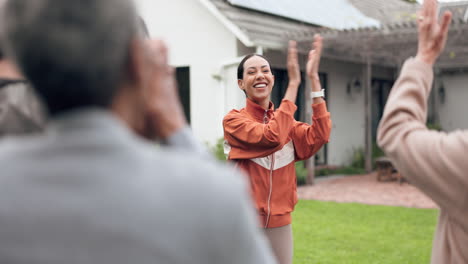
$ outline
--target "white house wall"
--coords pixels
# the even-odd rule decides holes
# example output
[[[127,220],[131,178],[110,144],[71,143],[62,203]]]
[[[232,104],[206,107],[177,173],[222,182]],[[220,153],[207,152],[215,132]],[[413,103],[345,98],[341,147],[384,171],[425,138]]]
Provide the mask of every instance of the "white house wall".
[[[239,109],[245,107],[246,96],[238,86],[237,81],[237,71],[238,63],[226,67],[224,78],[225,92],[226,90],[225,97],[225,102],[224,115],[228,112],[233,109]]]
[[[219,81],[212,76],[219,72],[221,63],[236,58],[236,37],[197,0],[173,0],[169,1],[157,0],[137,0],[138,7],[142,16],[146,22],[151,36],[164,39],[170,48],[170,63],[174,66],[190,66],[191,127],[199,140],[212,143],[218,138],[222,136],[222,120],[225,109],[225,96]]]
[[[437,94],[442,81],[445,88],[445,102],[443,103],[439,102],[439,117],[440,123],[444,131],[452,131],[458,129],[468,129],[468,119],[467,115],[468,111],[468,74],[463,74],[443,75],[436,83],[435,87],[435,91]]]
[[[334,165],[345,165],[350,162],[354,151],[364,146],[364,89],[357,91],[353,89],[351,95],[347,95],[346,87],[349,82],[357,78],[362,79],[362,65],[338,62],[324,59],[321,61],[320,72],[327,73],[328,85],[326,92],[328,107],[331,114],[333,126],[330,141],[328,144],[328,163]]]

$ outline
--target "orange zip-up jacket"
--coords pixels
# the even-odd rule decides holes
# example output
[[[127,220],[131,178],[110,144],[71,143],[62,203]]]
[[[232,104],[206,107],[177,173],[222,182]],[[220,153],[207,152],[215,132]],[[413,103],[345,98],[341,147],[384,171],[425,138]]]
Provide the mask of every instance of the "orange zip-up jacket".
[[[331,124],[330,115],[326,107],[326,103],[313,104],[313,125],[295,121],[294,116],[297,106],[289,100],[283,100],[278,109],[274,110],[274,106],[270,102],[270,108],[266,110],[247,98],[246,107],[240,110],[232,110],[225,117],[223,121],[225,145],[225,151],[228,155],[228,159],[236,162],[238,167],[249,176],[251,188],[262,227],[269,228],[284,226],[291,223],[291,214],[297,201],[297,183],[295,169],[295,161],[307,159],[316,153],[324,144],[328,142],[331,130]]]

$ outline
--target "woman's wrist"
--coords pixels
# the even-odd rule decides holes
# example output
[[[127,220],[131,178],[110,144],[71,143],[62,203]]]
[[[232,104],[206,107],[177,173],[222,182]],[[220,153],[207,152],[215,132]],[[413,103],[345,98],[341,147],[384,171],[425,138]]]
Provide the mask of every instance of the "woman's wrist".
[[[283,99],[289,100],[290,101],[294,103],[295,103],[297,96],[298,89],[298,85],[295,85],[291,83],[289,83]]]
[[[319,80],[319,74],[317,73],[311,73],[313,74],[308,74],[308,78],[312,81],[317,80]]]
[[[319,80],[315,80],[317,81],[313,80],[311,84],[312,92],[318,92],[322,90],[322,88]]]
[[[317,92],[322,90],[320,82],[319,75],[317,74],[312,74],[314,75],[309,75],[309,78],[311,82],[311,87],[313,92]]]
[[[288,84],[288,89],[291,88],[295,88],[297,89],[299,87],[300,83],[300,81],[289,81]]]
[[[293,94],[297,94],[299,86],[300,83],[293,82],[289,82],[287,88],[286,93],[288,93],[288,92]]]
[[[325,102],[325,100],[321,97],[316,97],[318,98],[313,98],[313,104],[319,104]]]
[[[433,66],[436,59],[432,56],[423,54],[418,52],[417,56],[416,54],[416,59],[427,64],[432,67]]]

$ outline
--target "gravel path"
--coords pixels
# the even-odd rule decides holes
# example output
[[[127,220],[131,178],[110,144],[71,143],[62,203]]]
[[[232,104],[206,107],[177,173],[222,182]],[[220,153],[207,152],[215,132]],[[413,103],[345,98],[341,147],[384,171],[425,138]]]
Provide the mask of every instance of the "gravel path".
[[[302,186],[298,187],[298,195],[299,199],[328,201],[343,202],[355,202],[357,203],[396,206],[423,208],[439,208],[433,201],[412,185],[405,182],[400,185],[398,182],[377,182],[375,173],[366,175],[348,176],[344,177],[316,178],[316,184],[312,186]]]

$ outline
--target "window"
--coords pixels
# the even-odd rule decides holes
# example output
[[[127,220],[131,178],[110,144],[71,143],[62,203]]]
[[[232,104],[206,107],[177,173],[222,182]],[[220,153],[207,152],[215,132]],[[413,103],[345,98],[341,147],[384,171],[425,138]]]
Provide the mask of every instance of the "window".
[[[373,140],[376,140],[377,129],[381,118],[382,118],[385,105],[389,94],[394,82],[393,80],[388,80],[373,78],[371,82],[372,86],[372,136]]]
[[[281,69],[272,69],[272,72],[275,77],[275,84],[273,88],[271,96],[271,100],[274,104],[276,109],[280,104],[284,96],[288,85],[289,80],[288,77],[287,70]],[[304,81],[302,81],[298,90],[298,94],[295,102],[298,108],[294,116],[296,120],[301,121],[305,121],[305,115],[303,110],[303,106],[305,102],[304,93],[304,88],[305,86]],[[301,75],[302,80],[304,80],[305,76],[302,72]]]
[[[188,122],[189,122],[190,125],[190,68],[188,67],[177,67],[176,70],[176,79],[178,87],[179,96],[183,107],[184,113]]]

